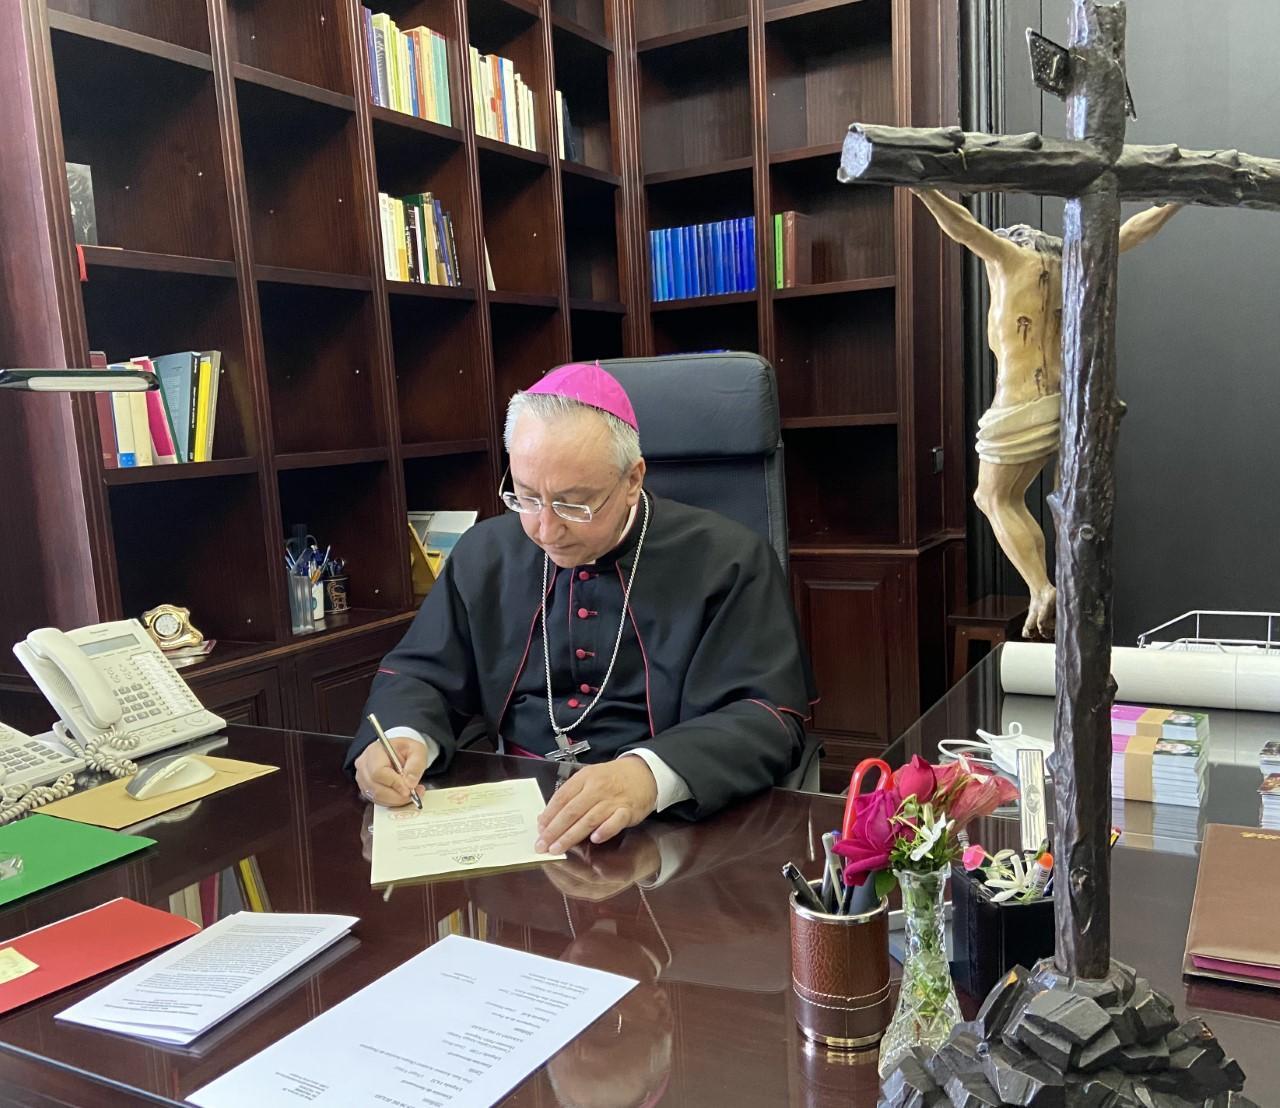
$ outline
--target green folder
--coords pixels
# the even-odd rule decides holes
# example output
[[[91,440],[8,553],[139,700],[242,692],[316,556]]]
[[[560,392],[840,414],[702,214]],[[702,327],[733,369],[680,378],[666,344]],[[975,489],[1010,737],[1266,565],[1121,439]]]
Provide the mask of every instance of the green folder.
[[[32,814],[0,829],[0,861],[18,854],[24,862],[20,875],[0,880],[0,905],[4,905],[87,872],[153,845],[156,841],[142,836],[126,834],[41,814]]]

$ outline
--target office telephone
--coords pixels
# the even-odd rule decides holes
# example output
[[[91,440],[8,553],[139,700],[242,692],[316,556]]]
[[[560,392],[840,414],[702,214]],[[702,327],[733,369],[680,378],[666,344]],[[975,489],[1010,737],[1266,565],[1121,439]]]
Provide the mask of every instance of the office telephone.
[[[87,766],[87,759],[71,754],[49,734],[31,738],[16,729],[0,723],[0,824],[7,823],[42,805],[69,795],[74,789],[74,774]]]
[[[204,708],[137,620],[129,619],[80,628],[66,633],[54,628],[38,628],[14,646],[14,652],[61,719],[56,730],[75,754],[81,746],[93,767],[132,772],[133,767],[121,762],[212,734],[225,726],[225,721]]]

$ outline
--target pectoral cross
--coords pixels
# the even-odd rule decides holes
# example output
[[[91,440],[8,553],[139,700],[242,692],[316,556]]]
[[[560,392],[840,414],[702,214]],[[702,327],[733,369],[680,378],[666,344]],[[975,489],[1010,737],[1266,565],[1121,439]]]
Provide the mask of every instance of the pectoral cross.
[[[1110,950],[1110,714],[1115,688],[1111,675],[1115,450],[1123,404],[1117,399],[1115,337],[1118,237],[1122,199],[1280,210],[1280,162],[1234,151],[1187,151],[1175,146],[1125,145],[1127,90],[1124,68],[1125,6],[1100,0],[1075,0],[1069,48],[1056,51],[1041,40],[1032,43],[1037,84],[1067,99],[1068,139],[1060,142],[1037,134],[1005,135],[853,124],[844,140],[840,182],[952,187],[964,191],[1012,191],[1066,197],[1063,272],[1063,360],[1060,488],[1050,499],[1057,530],[1056,715],[1054,877],[1058,968],[1067,974],[1097,978],[1108,973]]]

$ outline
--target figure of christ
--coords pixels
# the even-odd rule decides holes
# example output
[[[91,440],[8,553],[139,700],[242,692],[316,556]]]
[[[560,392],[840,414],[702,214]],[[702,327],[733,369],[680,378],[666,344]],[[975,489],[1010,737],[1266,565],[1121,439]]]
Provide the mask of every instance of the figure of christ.
[[[980,224],[965,207],[933,189],[912,189],[947,235],[983,260],[991,292],[987,334],[997,365],[993,403],[979,420],[976,448],[980,461],[975,503],[989,521],[999,544],[1029,588],[1029,613],[1022,633],[1026,639],[1054,639],[1056,591],[1048,579],[1044,533],[1026,505],[1026,490],[1058,449],[1061,399],[1062,239],[1022,223],[993,231]],[[1124,222],[1118,233],[1121,253],[1153,237],[1182,205],[1172,203],[1147,209]]]

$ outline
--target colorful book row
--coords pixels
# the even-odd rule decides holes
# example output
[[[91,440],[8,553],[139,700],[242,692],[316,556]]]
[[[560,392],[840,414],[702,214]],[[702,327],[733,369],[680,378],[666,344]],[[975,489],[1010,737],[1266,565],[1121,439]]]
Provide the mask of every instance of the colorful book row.
[[[91,351],[90,362],[96,368],[145,371],[154,373],[160,385],[159,391],[96,393],[101,454],[105,468],[122,468],[209,461],[212,454],[221,363],[220,351],[188,351],[153,357],[136,357],[126,362],[108,364],[105,352]]]
[[[537,150],[535,109],[533,93],[509,59],[479,53],[475,47],[469,47],[471,82],[477,134],[532,150]]]
[[[397,198],[379,192],[379,205],[385,274],[388,280],[455,286],[461,283],[454,232],[450,214],[444,211],[439,201],[429,192]]]
[[[755,217],[742,218],[650,231],[653,302],[754,291],[756,287],[755,245]]]
[[[446,40],[441,34],[423,26],[401,32],[389,15],[372,13],[368,8],[361,8],[369,67],[372,100],[377,105],[446,125],[452,125]]]
[[[812,267],[813,245],[812,224],[808,216],[792,210],[774,214],[774,248],[775,288],[789,288],[813,284]]]

